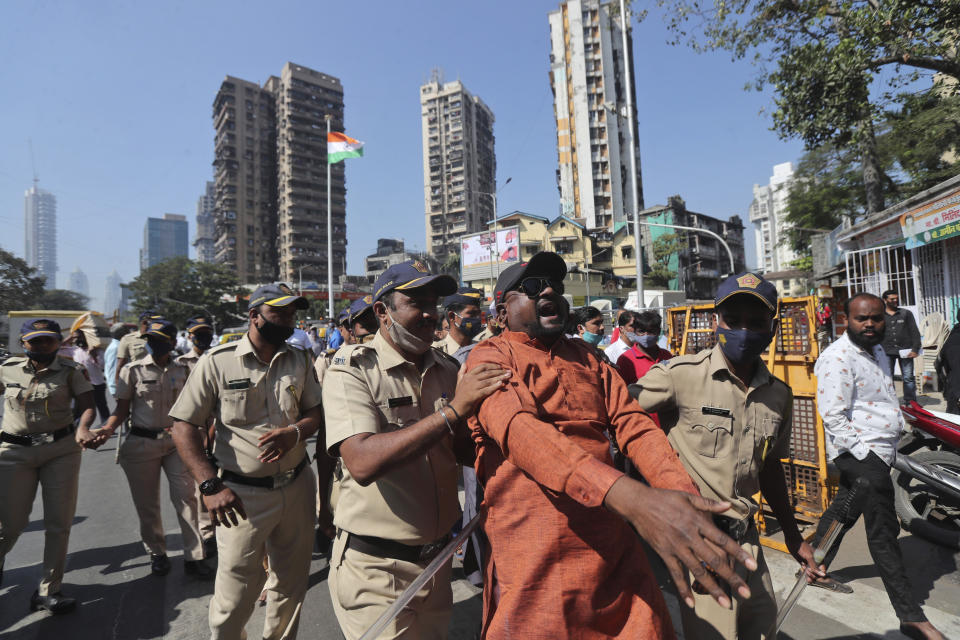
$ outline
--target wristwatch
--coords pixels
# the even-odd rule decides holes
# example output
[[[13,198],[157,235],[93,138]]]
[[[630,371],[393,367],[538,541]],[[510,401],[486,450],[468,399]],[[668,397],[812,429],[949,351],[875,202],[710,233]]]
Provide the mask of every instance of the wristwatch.
[[[202,495],[206,496],[210,496],[220,492],[224,487],[222,480],[216,476],[204,481],[199,484],[199,489]]]

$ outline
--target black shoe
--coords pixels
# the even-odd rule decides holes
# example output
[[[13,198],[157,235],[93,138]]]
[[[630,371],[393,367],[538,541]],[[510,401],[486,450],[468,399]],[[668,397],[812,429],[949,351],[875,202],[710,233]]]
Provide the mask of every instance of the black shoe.
[[[186,575],[191,576],[199,580],[213,580],[217,572],[203,561],[192,561],[188,560],[184,562],[184,571]]]
[[[30,610],[33,611],[46,610],[53,614],[63,614],[73,611],[76,607],[76,599],[64,596],[59,592],[45,596],[40,596],[36,590],[31,597]]]
[[[203,544],[204,553],[206,558],[211,558],[216,557],[218,553],[216,537],[212,535],[211,537],[204,539],[202,544]]]
[[[171,566],[168,558],[166,554],[151,554],[151,571],[153,575],[163,576],[169,573]]]

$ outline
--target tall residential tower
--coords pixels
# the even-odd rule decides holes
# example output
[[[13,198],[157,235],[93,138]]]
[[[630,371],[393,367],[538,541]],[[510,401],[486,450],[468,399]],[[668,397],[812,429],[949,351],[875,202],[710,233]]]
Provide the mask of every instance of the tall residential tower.
[[[196,213],[196,232],[193,244],[198,262],[210,263],[215,262],[215,224],[214,220],[215,198],[215,184],[209,180],[206,184],[205,193],[198,198]]]
[[[28,265],[36,269],[38,274],[46,278],[46,287],[50,289],[56,288],[57,262],[57,231],[56,198],[52,193],[38,188],[35,181],[34,187],[25,192],[25,259]]]
[[[484,230],[494,211],[496,164],[494,145],[494,114],[479,97],[473,96],[460,81],[444,83],[436,71],[433,78],[420,88],[427,253],[443,263],[451,252],[459,253],[459,238],[463,235]]]
[[[638,143],[630,149],[625,74],[633,74],[631,37],[628,32],[628,53],[624,56],[618,3],[595,0],[569,0],[560,4],[559,9],[549,14],[551,53],[550,82],[554,97],[558,159],[557,181],[561,202],[561,213],[582,223],[589,229],[613,229],[616,224],[624,221],[631,205],[630,152],[636,156],[639,207],[644,208]]]
[[[786,240],[786,232],[789,226],[786,220],[787,208],[790,186],[793,180],[793,167],[791,162],[775,165],[768,185],[753,185],[754,198],[749,209],[750,220],[755,226],[755,234],[757,261],[757,267],[764,273],[777,272],[791,268],[791,263],[799,257],[790,247]]]

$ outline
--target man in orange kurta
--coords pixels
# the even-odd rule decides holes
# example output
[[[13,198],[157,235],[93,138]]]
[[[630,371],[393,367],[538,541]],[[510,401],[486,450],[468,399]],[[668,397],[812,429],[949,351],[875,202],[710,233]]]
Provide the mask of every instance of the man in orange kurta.
[[[562,336],[567,307],[561,301],[566,265],[557,254],[543,252],[502,272],[495,290],[498,319],[508,330],[475,346],[466,363],[467,369],[490,362],[513,372],[507,386],[486,399],[470,425],[478,448],[477,473],[485,488],[486,523],[491,551],[485,570],[483,637],[494,639],[674,638],[674,632],[659,588],[637,537],[626,517],[663,557],[675,578],[682,575],[681,562],[709,584],[700,560],[724,567],[718,570],[736,589],[742,585],[718,560],[717,551],[703,544],[704,536],[749,568],[752,560],[710,524],[706,513],[726,506],[697,497],[697,491],[662,432],[629,396],[625,383],[614,368],[602,362],[593,348]],[[650,488],[625,477],[613,467],[604,430],[615,430],[617,442],[650,484]],[[689,593],[686,583],[677,586],[684,601]],[[723,601],[719,588],[711,584],[710,591]]]

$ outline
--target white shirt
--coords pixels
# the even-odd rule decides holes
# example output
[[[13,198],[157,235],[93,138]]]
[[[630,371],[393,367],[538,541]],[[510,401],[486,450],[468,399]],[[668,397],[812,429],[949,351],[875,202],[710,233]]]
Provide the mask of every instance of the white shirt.
[[[847,451],[861,461],[872,451],[888,464],[892,464],[901,433],[905,425],[887,359],[880,344],[869,350],[856,346],[845,332],[841,337],[823,351],[816,363],[814,370],[817,380],[817,405],[824,424],[827,457],[831,460]]]
[[[73,350],[73,359],[76,363],[84,366],[86,370],[89,381],[92,385],[100,385],[105,384],[103,352],[98,348],[94,357],[89,352],[78,346]]]
[[[604,353],[612,364],[615,366],[620,356],[631,348],[631,345],[624,343],[622,339],[618,338],[619,339],[604,349]]]

